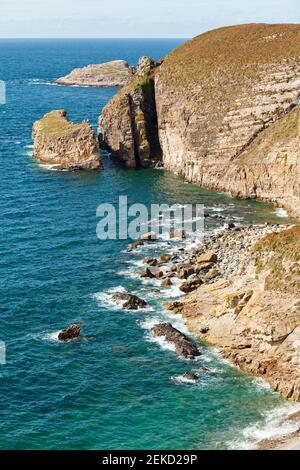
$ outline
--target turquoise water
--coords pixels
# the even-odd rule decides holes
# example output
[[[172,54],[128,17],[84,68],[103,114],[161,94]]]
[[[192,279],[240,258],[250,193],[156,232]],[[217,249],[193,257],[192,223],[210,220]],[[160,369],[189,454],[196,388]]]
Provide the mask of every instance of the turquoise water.
[[[161,170],[125,171],[104,154],[105,171],[97,173],[71,173],[50,171],[38,165],[31,157],[31,127],[33,122],[50,109],[65,108],[74,122],[88,117],[95,127],[102,107],[114,93],[115,89],[94,89],[58,87],[46,84],[77,66],[119,58],[126,59],[133,65],[141,54],[149,54],[157,59],[179,44],[180,40],[158,40],[4,41],[0,42],[0,79],[7,81],[7,104],[0,107],[1,198],[0,203],[0,339],[6,343],[7,365],[0,365],[0,449],[214,449],[225,448],[244,438],[243,429],[256,423],[263,425],[266,412],[275,410],[284,401],[254,379],[241,373],[221,360],[216,352],[201,346],[204,355],[195,364],[180,360],[165,345],[155,342],[149,333],[150,326],[158,319],[170,318],[161,303],[177,293],[173,290],[158,292],[155,284],[143,284],[139,278],[140,262],[146,254],[171,248],[156,244],[130,255],[125,252],[127,241],[99,241],[96,236],[96,207],[103,202],[116,203],[120,194],[128,195],[129,202],[152,202],[205,203],[208,213],[225,215],[228,220],[251,221],[282,221],[271,206],[233,199],[186,184],[179,178]],[[136,293],[147,299],[150,307],[144,312],[126,313],[110,304],[108,294],[122,288]],[[71,322],[79,323],[83,331],[80,341],[63,344],[57,342],[56,333]],[[173,378],[204,365],[211,371],[203,374],[196,385],[187,385]],[[207,229],[212,230],[222,225],[224,220],[207,218]],[[177,325],[179,319],[171,318]]]

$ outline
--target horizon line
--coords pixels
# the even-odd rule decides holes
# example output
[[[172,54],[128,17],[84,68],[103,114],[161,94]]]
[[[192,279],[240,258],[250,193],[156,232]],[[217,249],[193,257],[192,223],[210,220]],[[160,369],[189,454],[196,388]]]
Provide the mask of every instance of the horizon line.
[[[35,39],[39,40],[40,39],[51,40],[64,39],[62,40],[69,39],[78,39],[82,40],[95,39],[128,39],[132,40],[139,39],[153,39],[157,40],[166,39],[188,39],[193,37],[194,36],[186,37],[171,36],[169,37],[117,37],[119,36],[113,37],[76,37],[71,36],[69,37],[0,37],[0,40],[35,40]]]

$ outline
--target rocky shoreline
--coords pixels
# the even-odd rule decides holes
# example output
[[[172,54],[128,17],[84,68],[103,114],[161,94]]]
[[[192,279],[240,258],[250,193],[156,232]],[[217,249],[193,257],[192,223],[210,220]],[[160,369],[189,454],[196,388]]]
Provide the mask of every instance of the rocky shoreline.
[[[300,274],[300,260],[299,256],[300,234],[300,226],[272,225],[267,224],[261,225],[237,226],[230,224],[226,228],[211,236],[204,237],[197,247],[189,251],[161,253],[157,258],[149,257],[144,259],[144,263],[147,267],[141,273],[141,278],[159,279],[162,289],[172,285],[175,277],[181,292],[187,295],[181,297],[177,300],[165,303],[165,307],[174,314],[181,315],[189,330],[204,343],[218,347],[224,357],[241,369],[255,376],[261,377],[269,383],[272,389],[280,393],[285,398],[300,401],[300,373],[298,353],[300,341],[300,300],[299,296]]]

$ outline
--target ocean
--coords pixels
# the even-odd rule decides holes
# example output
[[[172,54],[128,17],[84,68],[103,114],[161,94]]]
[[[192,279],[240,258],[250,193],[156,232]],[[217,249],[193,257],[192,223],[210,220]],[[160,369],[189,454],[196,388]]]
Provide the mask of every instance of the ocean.
[[[102,202],[117,203],[119,195],[127,195],[129,203],[202,203],[208,213],[224,216],[206,219],[206,231],[219,230],[225,222],[248,223],[272,222],[279,223],[288,221],[270,205],[232,199],[227,195],[201,189],[163,170],[125,170],[105,152],[102,156],[105,170],[93,173],[52,171],[38,164],[32,157],[31,129],[33,122],[52,109],[65,109],[75,123],[87,118],[97,130],[97,120],[102,108],[117,91],[111,88],[101,89],[53,86],[52,81],[77,67],[117,59],[124,59],[134,66],[141,55],[150,55],[156,60],[179,45],[184,40],[0,40],[0,80],[6,81],[7,103],[0,106],[0,157],[1,163],[0,192],[0,339],[6,346],[6,364],[0,364],[0,449],[226,449],[249,445],[249,440],[266,436],[274,431],[275,418],[296,406],[286,402],[259,380],[244,374],[223,360],[215,349],[199,344],[203,355],[193,364],[178,358],[167,343],[155,340],[149,331],[156,321],[167,320],[186,331],[179,318],[171,315],[163,307],[164,301],[179,295],[177,287],[158,291],[157,281],[142,281],[139,276],[144,256],[179,249],[181,245],[169,246],[166,241],[150,244],[130,254],[125,251],[129,241],[99,241],[96,236],[96,209]],[[110,302],[111,293],[127,290],[147,300],[149,308],[134,313],[126,312]],[[62,344],[57,341],[57,332],[75,321],[82,329],[81,340]],[[207,367],[210,372],[202,372],[196,384],[184,383],[182,373]]]

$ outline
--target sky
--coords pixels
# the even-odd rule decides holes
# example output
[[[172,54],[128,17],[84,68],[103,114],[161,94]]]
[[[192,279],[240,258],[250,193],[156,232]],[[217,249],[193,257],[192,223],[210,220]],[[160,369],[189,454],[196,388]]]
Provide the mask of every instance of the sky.
[[[115,38],[154,37],[160,38],[171,37],[188,38],[217,27],[233,24],[238,24],[254,22],[283,23],[300,23],[300,0],[0,0],[0,38],[27,38],[32,37],[39,38],[64,38],[68,37],[89,38]]]

